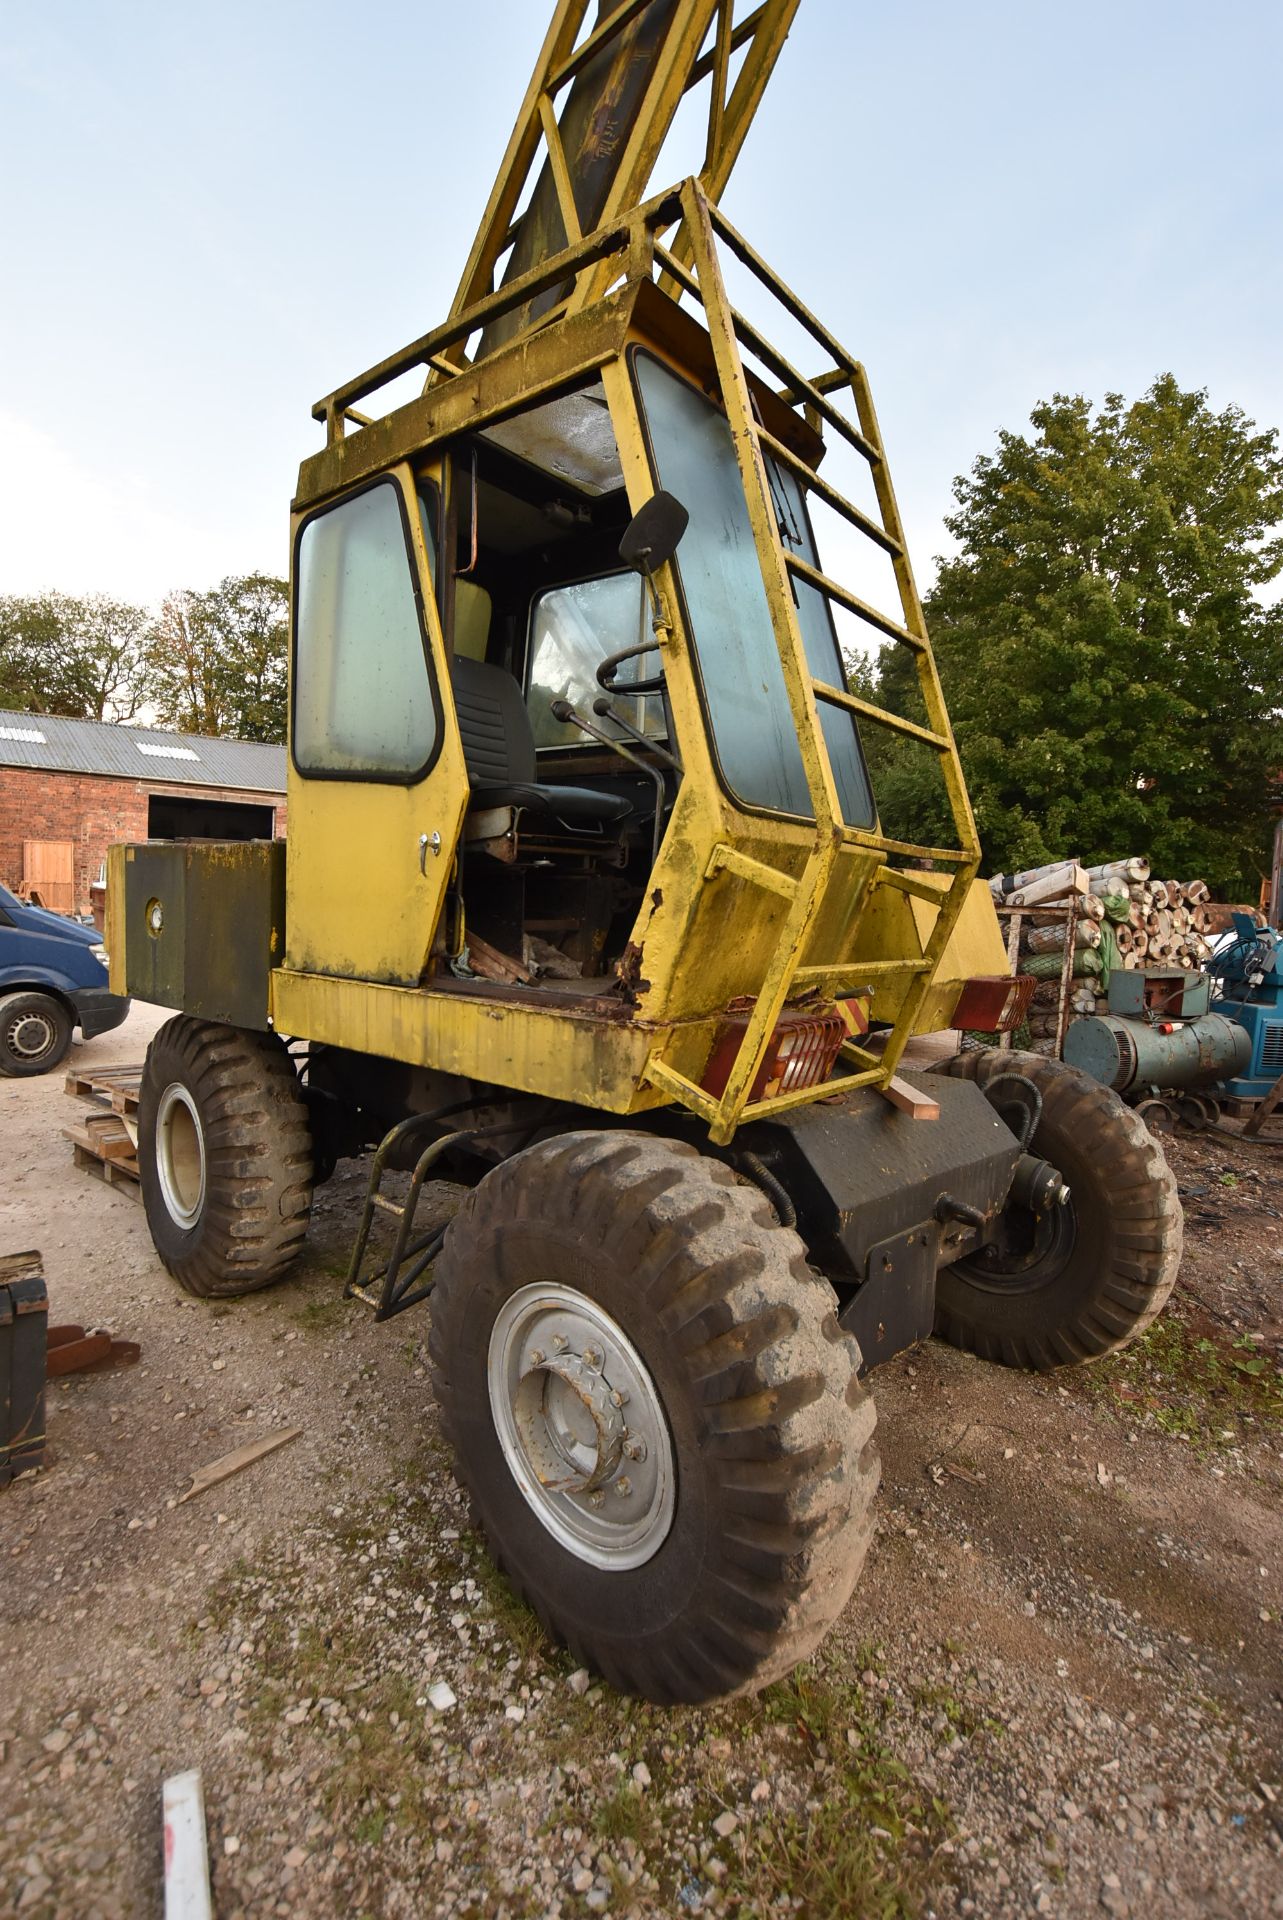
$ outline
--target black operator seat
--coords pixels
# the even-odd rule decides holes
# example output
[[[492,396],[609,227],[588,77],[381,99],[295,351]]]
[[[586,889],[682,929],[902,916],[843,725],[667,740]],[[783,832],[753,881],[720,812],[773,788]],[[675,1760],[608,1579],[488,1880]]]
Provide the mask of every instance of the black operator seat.
[[[515,678],[503,668],[456,654],[451,671],[453,691],[474,808],[516,807],[556,819],[579,830],[599,830],[622,820],[633,810],[628,798],[588,788],[539,784],[533,734],[523,696]]]

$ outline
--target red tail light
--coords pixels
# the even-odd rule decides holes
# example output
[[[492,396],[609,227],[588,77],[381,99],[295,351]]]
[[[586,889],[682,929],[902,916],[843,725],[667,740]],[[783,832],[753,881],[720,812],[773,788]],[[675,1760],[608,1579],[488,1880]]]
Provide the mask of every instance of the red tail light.
[[[781,1094],[822,1084],[828,1079],[843,1042],[849,1037],[849,1027],[837,1010],[823,1015],[785,1011],[774,1029],[764,1057],[750,1089],[749,1099],[754,1102]],[[719,1032],[702,1079],[702,1089],[716,1099],[722,1095],[739,1052],[752,1007],[732,1013]]]
[[[1037,982],[1032,976],[975,976],[964,984],[950,1022],[951,1029],[967,1031],[1002,1032],[1013,1030],[1023,1022]]]

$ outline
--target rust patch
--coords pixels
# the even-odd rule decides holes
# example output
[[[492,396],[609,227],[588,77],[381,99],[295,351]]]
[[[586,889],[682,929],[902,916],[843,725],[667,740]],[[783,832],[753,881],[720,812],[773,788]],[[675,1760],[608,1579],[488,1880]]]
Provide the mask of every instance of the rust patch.
[[[643,948],[635,943],[630,942],[616,964],[616,983],[610,991],[630,1005],[636,1005],[640,994],[649,990],[650,982],[641,975]]]

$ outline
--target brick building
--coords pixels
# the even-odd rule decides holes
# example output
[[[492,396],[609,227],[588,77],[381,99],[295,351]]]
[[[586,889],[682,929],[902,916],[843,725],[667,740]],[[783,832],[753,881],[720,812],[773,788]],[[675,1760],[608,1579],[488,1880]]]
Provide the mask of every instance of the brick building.
[[[89,913],[109,846],[120,841],[165,838],[261,839],[285,835],[285,747],[168,733],[133,725],[111,725],[0,710],[0,881],[14,891],[36,890],[46,906],[65,912]]]

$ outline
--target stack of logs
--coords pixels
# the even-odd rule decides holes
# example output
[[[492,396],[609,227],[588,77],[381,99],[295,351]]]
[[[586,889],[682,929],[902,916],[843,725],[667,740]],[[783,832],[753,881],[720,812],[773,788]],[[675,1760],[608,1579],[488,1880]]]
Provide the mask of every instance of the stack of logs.
[[[1106,927],[1112,934],[1118,963],[1126,971],[1157,966],[1201,970],[1211,951],[1210,942],[1228,923],[1228,910],[1212,905],[1205,882],[1154,879],[1147,859],[1137,856],[1084,869],[1072,860],[1013,876],[997,876],[989,883],[998,906],[1022,910],[1017,969],[1039,977],[1028,1017],[1035,1051],[1055,1052],[1062,987],[1062,967],[1071,899],[1076,909],[1074,930],[1075,962],[1069,985],[1068,1018],[1107,1012],[1101,950]],[[1120,901],[1127,902],[1126,919],[1118,919]]]

